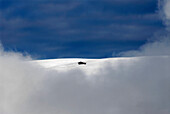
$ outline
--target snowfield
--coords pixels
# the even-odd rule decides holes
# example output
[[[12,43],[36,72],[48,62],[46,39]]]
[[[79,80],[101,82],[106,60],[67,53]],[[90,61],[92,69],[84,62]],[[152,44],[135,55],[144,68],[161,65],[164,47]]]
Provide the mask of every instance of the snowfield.
[[[125,57],[113,58],[95,59],[90,59],[74,58],[58,59],[40,60],[32,61],[35,63],[37,63],[44,68],[46,68],[50,70],[54,70],[62,72],[64,72],[75,69],[79,69],[83,71],[84,73],[88,75],[92,75],[92,74],[100,72],[101,69],[107,67],[107,66],[111,66],[113,68],[117,68],[121,65],[119,64],[123,64],[124,67],[130,65],[135,62],[140,61],[147,61],[151,59],[158,59],[156,60],[163,59],[169,59],[170,57],[168,56],[148,56],[144,57]],[[79,61],[86,62],[86,65],[78,65],[78,62],[81,62]]]
[[[96,59],[89,59],[73,58],[61,59],[57,59],[41,60],[37,60],[32,62],[37,63],[43,67],[49,69],[51,69],[59,71],[65,71],[78,68],[79,69],[86,71],[88,70],[88,72],[93,72],[94,70],[98,70],[103,67],[104,67],[104,64],[109,64],[113,66],[116,66],[116,63],[121,61],[123,62],[127,62],[133,60],[138,60],[144,57],[135,57],[125,58],[121,57],[123,58],[112,58]],[[86,65],[78,65],[78,62],[81,62],[79,61],[86,62]]]
[[[43,67],[48,69],[51,70],[55,70],[59,72],[64,72],[76,69],[78,69],[82,71],[88,76],[91,76],[96,74],[100,72],[101,69],[106,67],[106,65],[112,66],[113,68],[117,66],[119,62],[122,62],[127,63],[133,60],[134,61],[138,60],[139,59],[143,57],[138,57],[136,58],[113,58],[97,59],[84,59],[78,58],[58,59],[42,60],[35,61],[35,63],[37,63]],[[79,61],[86,62],[86,65],[78,65],[78,62],[81,62]]]

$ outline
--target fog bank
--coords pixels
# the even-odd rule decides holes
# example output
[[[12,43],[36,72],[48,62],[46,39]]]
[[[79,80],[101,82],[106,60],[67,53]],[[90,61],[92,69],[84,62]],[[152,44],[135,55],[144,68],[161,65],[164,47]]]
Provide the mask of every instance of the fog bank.
[[[81,114],[128,114],[148,114],[169,114],[170,110],[170,98],[169,100],[170,92],[170,69],[170,57],[142,57],[134,58],[110,59],[94,64],[92,62],[90,66],[102,66],[97,69],[95,74],[91,75],[90,76],[79,67],[69,70],[61,71],[43,68],[37,64],[29,62],[31,58],[24,57],[20,54],[17,54],[9,52],[0,51],[0,93],[1,91],[0,100],[0,113],[3,114]],[[91,68],[90,67],[86,69],[87,73]]]

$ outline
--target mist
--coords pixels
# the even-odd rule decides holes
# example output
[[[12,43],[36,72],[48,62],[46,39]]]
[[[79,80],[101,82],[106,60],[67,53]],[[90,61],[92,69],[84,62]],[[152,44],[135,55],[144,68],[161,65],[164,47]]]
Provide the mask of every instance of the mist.
[[[169,114],[170,112],[170,69],[170,46],[169,48],[170,39],[168,33],[168,32],[153,42],[148,43],[142,46],[140,50],[127,52],[123,54],[134,57],[116,59],[111,61],[109,59],[104,62],[101,62],[97,64],[90,64],[94,66],[99,65],[101,66],[93,70],[89,68],[85,71],[80,68],[76,68],[69,70],[60,71],[53,69],[49,69],[42,67],[39,63],[34,63],[30,56],[24,56],[20,53],[4,51],[3,46],[1,46],[0,51],[0,113],[3,114]],[[160,14],[166,26],[166,31],[168,31],[169,25],[169,7],[170,2],[167,0],[159,1],[160,9]],[[135,57],[137,56],[143,56],[141,57]]]
[[[119,114],[134,114],[138,113],[141,114],[145,113],[154,114],[169,114],[170,110],[170,98],[169,100],[170,92],[170,69],[169,71],[170,63],[170,57],[147,57],[127,58],[119,59],[115,61],[106,60],[106,61],[97,65],[101,65],[103,66],[95,70],[98,72],[90,76],[85,72],[79,68],[75,68],[71,70],[63,71],[59,71],[50,69],[46,69],[34,63],[34,64],[31,63],[30,57],[25,57],[20,54],[15,53],[11,52],[5,52],[1,50],[0,59],[0,78],[1,82],[0,89],[1,93],[0,98],[0,113],[3,114],[72,114],[105,114],[103,113],[112,114],[114,113]]]

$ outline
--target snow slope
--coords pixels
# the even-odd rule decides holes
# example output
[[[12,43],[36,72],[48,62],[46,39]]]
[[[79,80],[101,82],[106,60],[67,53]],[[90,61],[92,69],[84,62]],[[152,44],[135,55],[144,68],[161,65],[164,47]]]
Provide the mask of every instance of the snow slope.
[[[76,58],[58,59],[54,59],[38,60],[33,62],[40,64],[43,68],[46,68],[50,70],[56,70],[60,72],[63,72],[76,69],[80,69],[82,71],[87,75],[92,75],[98,73],[101,69],[106,67],[108,66],[116,69],[116,68],[120,66],[121,62],[122,63],[124,67],[128,67],[131,64],[138,61],[147,61],[149,59],[160,59],[169,58],[169,56],[150,56],[146,57],[127,57],[113,58],[95,59],[88,59]],[[79,61],[86,62],[86,65],[78,65],[78,62],[81,62]]]
[[[113,66],[114,67],[116,67],[117,62],[121,62],[120,61],[127,63],[125,62],[129,62],[133,59],[134,60],[138,60],[139,58],[113,58],[97,59],[89,59],[73,58],[70,58],[66,59],[56,59],[40,60],[34,61],[34,62],[39,64],[43,67],[49,69],[51,69],[64,72],[65,71],[67,71],[75,69],[79,69],[83,71],[88,75],[94,74],[98,72],[98,70],[99,70],[106,66],[106,64],[109,64]],[[81,62],[79,61],[86,62],[86,65],[78,65],[78,62]]]

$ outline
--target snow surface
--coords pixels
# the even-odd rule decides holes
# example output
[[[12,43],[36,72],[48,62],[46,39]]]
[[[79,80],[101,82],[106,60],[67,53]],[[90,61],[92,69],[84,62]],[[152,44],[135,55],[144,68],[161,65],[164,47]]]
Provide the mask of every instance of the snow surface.
[[[102,68],[104,68],[108,66],[111,66],[113,68],[119,67],[120,63],[123,63],[125,67],[127,64],[127,66],[131,63],[136,61],[143,60],[158,58],[169,58],[169,56],[147,56],[149,57],[143,56],[145,57],[125,57],[113,58],[95,59],[91,59],[73,58],[59,59],[55,59],[37,60],[33,62],[40,64],[43,68],[46,68],[50,70],[56,70],[60,72],[63,72],[76,69],[79,69],[84,72],[88,76],[96,74],[100,71],[98,70],[102,70]],[[79,61],[86,62],[86,65],[78,65],[78,62],[81,62]]]
[[[65,71],[76,69],[79,69],[83,71],[88,75],[96,74],[98,71],[99,70],[106,66],[106,64],[110,64],[114,67],[116,67],[116,63],[122,61],[127,62],[133,59],[133,60],[137,59],[136,60],[140,58],[112,58],[96,59],[90,59],[74,58],[69,58],[65,59],[55,59],[39,60],[33,62],[40,64],[43,67],[49,69],[51,69],[64,72]],[[78,65],[78,62],[81,62],[79,61],[86,62],[86,65]],[[105,64],[105,65],[103,64],[104,62]]]

